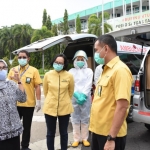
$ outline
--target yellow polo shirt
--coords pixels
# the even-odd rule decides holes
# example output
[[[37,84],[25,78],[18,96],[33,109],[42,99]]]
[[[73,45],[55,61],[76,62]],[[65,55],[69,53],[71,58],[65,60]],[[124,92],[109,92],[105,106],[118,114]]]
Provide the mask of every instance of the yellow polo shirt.
[[[97,134],[106,136],[108,135],[111,128],[112,123],[116,106],[116,101],[120,99],[125,99],[130,102],[128,103],[130,104],[131,93],[132,79],[133,78],[131,73],[128,67],[120,60],[118,56],[116,56],[116,57],[106,64],[103,71],[101,76],[98,81],[95,92],[91,110],[89,130]],[[124,120],[123,124],[117,136],[117,137],[121,137],[126,135],[127,133],[127,127],[126,120]],[[129,114],[127,110],[126,115]]]
[[[22,84],[25,89],[25,91],[27,95],[27,101],[24,103],[17,102],[17,106],[26,107],[34,107],[36,103],[35,90],[35,86],[40,84],[42,83],[39,73],[37,69],[29,65],[27,65],[24,67],[16,66],[15,68],[18,72],[19,70],[19,75],[21,75],[22,73],[21,80]],[[9,71],[8,78],[9,79],[11,80],[11,76],[14,76],[14,72],[12,69]]]

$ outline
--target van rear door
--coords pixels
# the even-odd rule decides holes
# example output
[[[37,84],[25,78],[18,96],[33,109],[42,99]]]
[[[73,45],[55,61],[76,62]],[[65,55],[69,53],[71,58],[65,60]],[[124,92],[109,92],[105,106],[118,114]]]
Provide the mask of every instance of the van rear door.
[[[20,51],[23,50],[25,50],[29,52],[34,52],[43,51],[57,44],[65,43],[67,45],[71,43],[72,43],[71,45],[72,47],[75,46],[80,49],[81,46],[82,49],[82,45],[85,45],[85,44],[90,42],[94,42],[97,37],[98,36],[96,36],[92,34],[74,34],[70,35],[62,35],[48,38],[37,41],[26,46],[16,50],[11,53],[16,54]],[[67,51],[67,53],[66,53],[69,57],[72,56],[72,51],[70,47],[70,49],[71,51]],[[80,43],[80,46],[78,46],[77,47],[78,43]],[[83,44],[82,43],[83,41]]]
[[[150,48],[147,53],[146,52],[145,56],[143,60],[143,65],[142,63],[143,66],[142,67],[144,68],[143,81],[144,85],[143,83],[144,95],[144,102],[147,109],[150,109]]]

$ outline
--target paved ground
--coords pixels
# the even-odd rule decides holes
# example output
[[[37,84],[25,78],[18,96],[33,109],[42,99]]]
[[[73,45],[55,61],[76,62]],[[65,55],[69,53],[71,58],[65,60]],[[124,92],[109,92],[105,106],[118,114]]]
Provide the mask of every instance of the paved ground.
[[[31,135],[30,145],[29,147],[33,150],[47,150],[46,141],[46,125],[44,115],[41,109],[38,113],[36,112],[34,112],[33,120],[32,124]],[[81,150],[82,144],[77,148],[72,148],[71,145],[72,141],[73,143],[72,132],[72,126],[70,122],[69,124],[68,131],[69,135],[68,135],[69,137],[68,150]],[[58,126],[57,124],[56,133],[55,142],[55,146],[56,150],[60,150],[60,139]],[[43,90],[42,92],[42,105],[43,107],[44,99]]]
[[[126,148],[125,150],[150,150],[150,132],[145,128],[143,123],[137,123],[133,122],[128,124],[128,132]],[[34,114],[31,133],[31,138],[30,145],[29,147],[33,150],[47,150],[46,143],[46,127],[44,115],[42,112],[42,110],[41,110],[37,113],[35,112]],[[70,147],[71,143],[73,142],[72,129],[71,123],[69,123],[69,129],[68,127],[69,137],[68,150],[90,150],[92,149],[89,147],[85,148],[81,143],[80,146],[78,148],[74,148]],[[55,141],[55,146],[56,150],[60,150],[60,139],[58,127],[57,125]],[[44,96],[42,94],[42,106],[44,101]],[[90,139],[89,140],[90,142]]]

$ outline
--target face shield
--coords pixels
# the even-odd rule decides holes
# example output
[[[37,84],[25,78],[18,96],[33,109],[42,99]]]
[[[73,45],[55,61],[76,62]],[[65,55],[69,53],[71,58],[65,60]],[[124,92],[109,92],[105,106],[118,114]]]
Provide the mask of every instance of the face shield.
[[[73,59],[74,59],[79,56],[83,56],[87,61],[88,59],[86,53],[82,50],[78,50],[75,54]]]

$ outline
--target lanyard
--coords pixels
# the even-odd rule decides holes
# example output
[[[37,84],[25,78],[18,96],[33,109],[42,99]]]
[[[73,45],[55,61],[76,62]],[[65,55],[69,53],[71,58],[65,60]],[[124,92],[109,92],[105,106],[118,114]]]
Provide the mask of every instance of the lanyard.
[[[29,66],[28,64],[28,66],[20,75],[20,79],[22,77],[24,73],[28,70]],[[20,67],[18,65],[18,72],[20,72]]]

